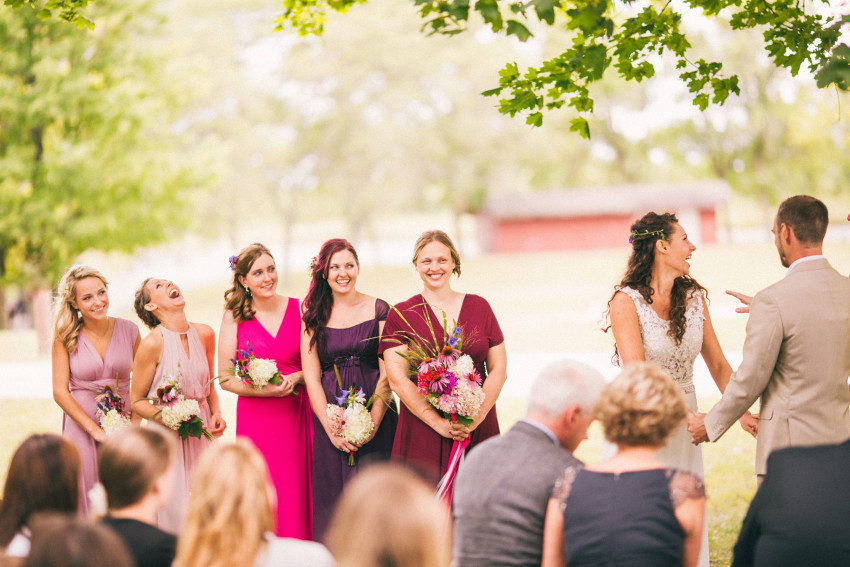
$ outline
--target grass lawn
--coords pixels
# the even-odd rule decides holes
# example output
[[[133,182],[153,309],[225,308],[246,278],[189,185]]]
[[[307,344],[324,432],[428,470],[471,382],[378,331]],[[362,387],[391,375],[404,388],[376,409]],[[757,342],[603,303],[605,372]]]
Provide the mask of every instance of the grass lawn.
[[[731,552],[742,520],[754,492],[755,483],[752,465],[755,453],[755,442],[739,428],[732,428],[716,446],[707,446],[705,453],[708,491],[709,495],[708,506],[711,565],[715,567],[728,566],[731,562]],[[0,455],[0,484],[4,483],[9,461],[18,444],[30,434],[36,432],[61,432],[62,413],[52,400],[7,400],[0,400]],[[499,401],[498,408],[500,425],[504,431],[525,413],[525,401],[517,399],[508,399]],[[595,422],[589,433],[590,437],[577,451],[578,457],[587,462],[598,461],[602,445],[602,430]],[[224,438],[232,438],[235,430],[235,398],[228,397],[222,400],[224,416],[229,425]],[[717,400],[704,400],[700,407],[708,407]]]

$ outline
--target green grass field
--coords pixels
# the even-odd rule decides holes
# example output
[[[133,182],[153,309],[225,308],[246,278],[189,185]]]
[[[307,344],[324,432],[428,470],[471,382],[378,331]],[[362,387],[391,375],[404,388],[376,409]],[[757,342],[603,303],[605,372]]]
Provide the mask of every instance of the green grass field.
[[[463,261],[463,276],[454,285],[455,289],[481,294],[491,303],[505,335],[508,354],[613,352],[613,338],[600,330],[600,322],[613,287],[622,275],[627,256],[626,250],[589,251],[487,256]],[[753,246],[705,246],[698,249],[693,258],[691,274],[708,288],[713,323],[725,351],[740,351],[745,333],[746,317],[733,313],[737,302],[723,293],[726,288],[752,293],[781,278],[784,274],[772,244]],[[732,546],[755,488],[753,468],[755,441],[735,426],[717,444],[705,447],[712,566],[724,566],[730,563]],[[34,431],[61,431],[61,412],[51,400],[0,400],[0,482],[4,479],[8,461],[18,442]],[[395,303],[419,291],[420,284],[411,267],[371,267],[364,264],[357,288]],[[191,320],[207,323],[217,330],[221,319],[222,294],[227,282],[211,280],[209,287],[186,291],[187,312]],[[0,332],[0,362],[37,360],[34,332]],[[499,401],[500,422],[505,429],[524,413],[525,400],[503,399]],[[824,251],[841,273],[850,273],[850,243],[828,245]],[[588,462],[598,461],[602,440],[601,430],[594,426],[590,438],[578,452]],[[303,297],[308,285],[305,273],[294,273],[282,293]],[[232,435],[235,418],[235,402],[225,399],[225,417],[231,425],[227,435]],[[508,380],[528,380],[534,377],[515,370]],[[700,409],[707,410],[717,399],[701,399]],[[0,381],[23,379],[17,376],[0,376]]]

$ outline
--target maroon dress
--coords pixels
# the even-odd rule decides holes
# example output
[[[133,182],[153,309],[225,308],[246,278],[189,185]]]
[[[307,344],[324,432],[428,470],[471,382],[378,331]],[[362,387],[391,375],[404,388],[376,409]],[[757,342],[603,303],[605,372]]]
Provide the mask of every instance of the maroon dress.
[[[392,452],[393,458],[408,466],[412,466],[434,477],[435,483],[447,470],[453,443],[452,439],[442,437],[402,404]],[[503,343],[504,337],[492,309],[486,300],[477,295],[465,294],[457,322],[462,331],[463,341],[463,353],[472,357],[476,369],[485,381],[487,375],[485,361],[490,348]],[[387,316],[379,352],[382,357],[385,350],[396,347],[410,335],[411,331],[422,340],[433,342],[432,335],[427,322],[430,317],[438,347],[443,347],[442,313],[438,317],[420,294],[396,305]],[[495,405],[471,435],[467,451],[481,442],[499,434],[499,429]]]

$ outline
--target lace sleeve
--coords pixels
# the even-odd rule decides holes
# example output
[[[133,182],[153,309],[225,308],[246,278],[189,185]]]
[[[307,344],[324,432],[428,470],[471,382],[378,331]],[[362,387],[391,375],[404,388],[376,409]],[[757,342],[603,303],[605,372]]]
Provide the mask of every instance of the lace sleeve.
[[[580,467],[568,466],[561,476],[556,481],[551,496],[559,501],[561,511],[563,512],[566,508],[566,503],[571,491],[575,479]]]
[[[690,473],[674,470],[668,470],[669,486],[670,499],[674,508],[677,508],[689,499],[696,499],[706,497],[704,482],[700,478]]]

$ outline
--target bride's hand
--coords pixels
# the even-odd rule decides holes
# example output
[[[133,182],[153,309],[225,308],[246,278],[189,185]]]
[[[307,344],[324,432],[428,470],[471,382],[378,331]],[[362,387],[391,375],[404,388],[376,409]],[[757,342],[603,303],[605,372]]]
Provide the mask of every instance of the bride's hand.
[[[747,412],[739,421],[742,427],[746,432],[751,434],[754,438],[757,437],[759,424],[758,415]]]

